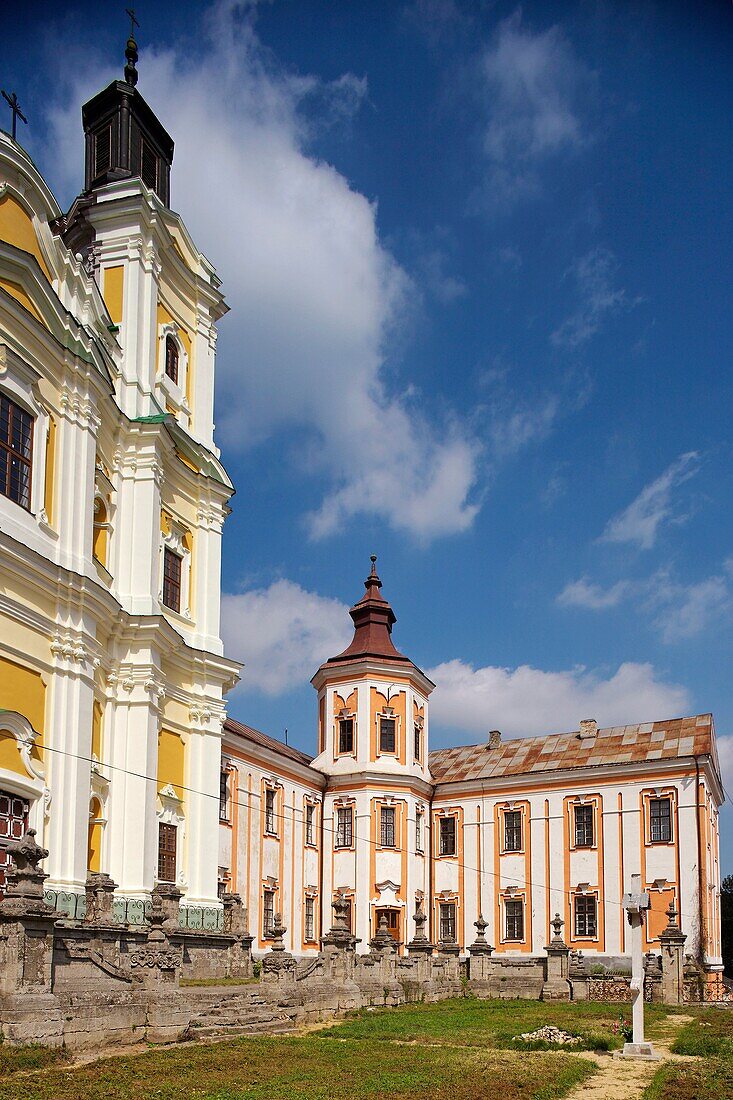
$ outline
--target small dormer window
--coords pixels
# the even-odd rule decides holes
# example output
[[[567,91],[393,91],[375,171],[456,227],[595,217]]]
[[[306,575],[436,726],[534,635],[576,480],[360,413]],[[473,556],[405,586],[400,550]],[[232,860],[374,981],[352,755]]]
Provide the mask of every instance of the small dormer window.
[[[173,336],[169,334],[166,336],[165,349],[165,373],[176,385],[178,384],[179,366],[179,352],[177,344]]]

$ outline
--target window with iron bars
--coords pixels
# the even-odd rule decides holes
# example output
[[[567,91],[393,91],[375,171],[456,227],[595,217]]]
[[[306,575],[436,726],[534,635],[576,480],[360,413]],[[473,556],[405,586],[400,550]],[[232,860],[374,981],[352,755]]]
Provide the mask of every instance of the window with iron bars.
[[[508,852],[521,851],[522,847],[522,815],[520,811],[504,811],[504,850]]]
[[[315,909],[314,898],[309,896],[305,900],[305,916],[304,920],[305,932],[304,940],[310,942],[315,940]]]
[[[456,819],[454,816],[440,817],[439,832],[439,854],[442,856],[451,856],[456,854]]]
[[[522,941],[524,937],[524,902],[520,899],[507,899],[505,902],[505,922],[506,940],[517,941]]]
[[[574,808],[574,819],[575,847],[592,847],[594,843],[594,809],[593,805],[576,805]]]
[[[423,852],[423,813],[418,811],[416,814],[415,825],[415,846],[417,852]]]
[[[268,787],[265,792],[265,832],[272,835],[277,835],[276,800],[276,791]]]
[[[219,817],[220,821],[229,822],[229,805],[230,799],[229,784],[230,774],[227,769],[222,769],[220,773],[219,802]]]
[[[339,807],[337,810],[337,819],[336,848],[342,848],[351,847],[353,843],[353,807]]]
[[[597,902],[595,896],[581,895],[576,897],[574,902],[575,932],[575,937],[595,937],[597,928]]]
[[[308,845],[315,845],[315,808],[313,804],[307,803],[305,810],[305,843]]]
[[[454,902],[441,902],[439,906],[439,937],[441,942],[455,942],[456,938],[456,907]]]
[[[272,938],[273,934],[274,924],[275,891],[270,889],[263,890],[263,938]]]
[[[380,816],[380,843],[382,847],[395,847],[395,807],[382,806]]]
[[[672,837],[671,814],[671,798],[655,798],[650,800],[649,806],[650,814],[650,839],[652,843],[663,843],[671,841]]]

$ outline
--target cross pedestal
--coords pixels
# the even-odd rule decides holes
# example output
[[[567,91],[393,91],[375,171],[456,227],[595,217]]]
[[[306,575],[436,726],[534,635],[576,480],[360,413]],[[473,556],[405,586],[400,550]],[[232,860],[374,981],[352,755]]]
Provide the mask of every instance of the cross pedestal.
[[[624,894],[622,902],[631,930],[632,972],[631,981],[633,1037],[631,1042],[626,1042],[622,1052],[616,1052],[616,1056],[649,1060],[655,1060],[660,1057],[655,1052],[652,1044],[644,1039],[644,977],[642,932],[645,912],[650,908],[649,894],[641,891],[641,876],[636,874],[631,876],[631,892]]]

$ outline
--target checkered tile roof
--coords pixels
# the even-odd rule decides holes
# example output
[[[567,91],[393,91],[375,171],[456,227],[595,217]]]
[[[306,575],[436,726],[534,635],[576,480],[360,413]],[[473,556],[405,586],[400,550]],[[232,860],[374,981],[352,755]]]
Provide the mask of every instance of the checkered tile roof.
[[[487,743],[438,750],[429,753],[429,766],[434,780],[440,784],[604,765],[660,761],[712,754],[717,761],[714,745],[714,727],[711,713],[695,716],[658,722],[598,729],[595,736],[581,738],[579,731],[561,734],[527,737],[503,741],[496,748],[490,748]]]

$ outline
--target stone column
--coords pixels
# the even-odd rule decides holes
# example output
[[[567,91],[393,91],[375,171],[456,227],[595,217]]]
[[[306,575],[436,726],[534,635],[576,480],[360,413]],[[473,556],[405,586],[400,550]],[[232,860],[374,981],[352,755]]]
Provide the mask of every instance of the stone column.
[[[43,1042],[49,1045],[61,1045],[63,1041],[63,1016],[52,993],[52,964],[55,921],[59,914],[43,900],[44,882],[48,876],[38,868],[39,861],[48,857],[48,852],[35,842],[35,830],[29,829],[21,839],[8,845],[7,849],[14,862],[13,868],[7,872],[6,895],[0,906],[0,1012],[5,1038],[11,1042]]]
[[[160,905],[164,914],[163,930],[169,935],[180,932],[180,901],[183,893],[174,885],[158,883],[150,895],[154,902],[156,895],[160,900]]]
[[[669,922],[660,935],[660,942],[662,950],[661,962],[662,998],[664,1004],[681,1004],[684,999],[684,956],[683,952],[686,936],[682,933],[677,920],[678,914],[673,901],[671,901],[666,913]]]
[[[227,972],[227,977],[243,978],[250,977],[252,973],[251,945],[254,938],[248,935],[248,914],[242,903],[241,895],[234,893],[225,893],[222,900],[224,912],[224,932],[235,938],[229,949]]]
[[[273,939],[272,949],[262,958],[262,971],[263,977],[279,980],[291,978],[295,970],[296,962],[293,956],[285,950],[283,938],[288,929],[283,925],[281,913],[275,913],[272,931]]]
[[[113,907],[114,895],[117,885],[107,873],[90,873],[87,877],[85,886],[86,892],[86,911],[83,924],[88,925],[96,925],[115,926],[119,923],[115,917]]]
[[[542,989],[541,1000],[570,1000],[572,989],[569,979],[569,948],[562,938],[561,932],[564,922],[557,912],[552,922],[554,932],[551,942],[545,948],[547,959],[546,980]]]
[[[490,974],[491,956],[495,948],[487,942],[485,933],[488,924],[481,914],[474,925],[477,930],[476,940],[469,947],[470,961],[469,976],[471,980],[488,980]]]

